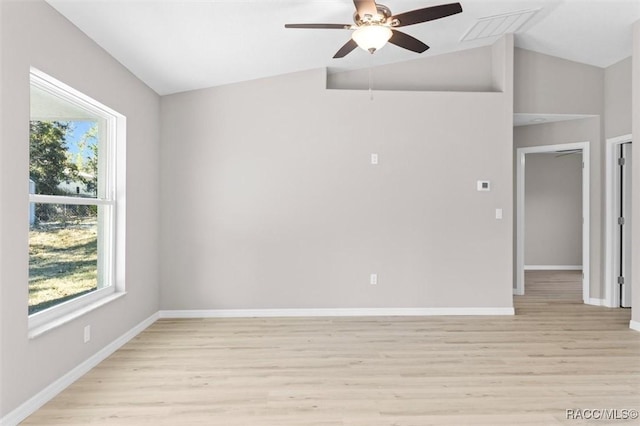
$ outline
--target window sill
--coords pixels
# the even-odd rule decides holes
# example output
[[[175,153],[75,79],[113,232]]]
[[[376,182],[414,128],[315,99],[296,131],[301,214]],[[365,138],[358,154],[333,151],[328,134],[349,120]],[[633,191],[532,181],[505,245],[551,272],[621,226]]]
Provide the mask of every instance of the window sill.
[[[42,325],[29,329],[28,336],[29,339],[33,339],[72,321],[90,312],[126,295],[126,292],[115,292],[94,302],[75,310],[69,314],[63,315],[48,322]]]

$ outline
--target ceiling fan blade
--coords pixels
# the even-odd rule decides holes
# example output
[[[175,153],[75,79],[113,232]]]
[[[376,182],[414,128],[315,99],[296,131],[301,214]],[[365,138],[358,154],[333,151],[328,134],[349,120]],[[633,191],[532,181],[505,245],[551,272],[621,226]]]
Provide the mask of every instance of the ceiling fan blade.
[[[332,57],[335,58],[342,58],[348,54],[352,51],[357,47],[357,43],[352,39],[350,38],[348,42]]]
[[[418,53],[422,53],[430,47],[419,40],[405,33],[396,30],[392,30],[393,34],[389,40],[389,42],[405,49],[413,51]]]
[[[351,29],[352,24],[285,24],[285,28],[313,29]]]
[[[462,8],[460,3],[451,3],[442,5],[434,6],[402,13],[394,16],[390,19],[399,21],[395,27],[401,27],[421,23],[442,18],[462,12]]]
[[[356,8],[358,15],[362,18],[367,14],[373,17],[377,16],[377,9],[376,4],[374,0],[354,0],[354,4]]]

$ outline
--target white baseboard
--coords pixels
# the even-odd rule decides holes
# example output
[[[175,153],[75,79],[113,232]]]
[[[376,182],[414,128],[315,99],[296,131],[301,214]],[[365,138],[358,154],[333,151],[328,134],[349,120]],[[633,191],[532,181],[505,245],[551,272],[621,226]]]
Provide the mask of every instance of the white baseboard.
[[[582,270],[582,265],[525,265],[523,270]]]
[[[81,377],[153,323],[158,319],[159,315],[155,313],[109,344],[85,361],[55,381],[31,398],[9,413],[0,420],[0,426],[12,426],[17,425],[70,385]]]
[[[640,333],[640,323],[639,321],[635,321],[631,320],[630,323],[630,328],[636,331],[639,331]]]
[[[514,315],[514,308],[499,308],[471,307],[469,308],[331,308],[309,309],[225,309],[203,310],[163,310],[159,311],[160,318],[235,318],[258,317],[293,317],[366,316],[439,316],[450,315],[454,316],[469,315],[479,316],[496,315]]]
[[[606,307],[607,306],[606,301],[605,299],[593,298],[589,298],[589,299],[584,301],[585,304],[596,306],[602,306]]]

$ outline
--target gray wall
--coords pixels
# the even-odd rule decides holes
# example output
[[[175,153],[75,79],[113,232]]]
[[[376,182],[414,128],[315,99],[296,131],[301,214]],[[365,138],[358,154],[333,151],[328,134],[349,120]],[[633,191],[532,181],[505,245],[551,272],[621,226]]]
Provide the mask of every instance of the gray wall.
[[[632,63],[631,56],[605,69],[604,77],[605,93],[604,91],[605,111],[605,134],[607,138],[630,134],[632,123],[631,115],[632,107]]]
[[[401,63],[371,67],[371,74],[372,86],[374,90],[455,91],[492,91],[496,89],[492,83],[492,46],[488,46],[435,56],[430,56]],[[367,69],[348,71],[330,71],[327,78],[327,87],[331,89],[369,89],[369,69]]]
[[[509,78],[505,93],[417,92],[384,91],[376,93],[373,101],[362,91],[326,90],[325,71],[318,70],[163,97],[161,103],[162,226],[161,309],[385,307],[511,307],[512,247],[512,91]],[[512,38],[501,41],[505,65],[512,69]],[[475,190],[478,178],[493,181],[493,191],[485,194]],[[370,153],[379,153],[380,165],[369,165]],[[369,285],[369,273],[379,273],[378,286]],[[503,221],[495,220],[495,208],[505,208]]]
[[[3,232],[4,225],[3,202],[0,206],[0,421],[6,412],[4,408],[3,387],[2,383],[5,383],[4,372],[4,339],[3,324],[8,321],[2,314],[4,295],[4,278],[2,260],[4,257],[5,236]],[[2,27],[4,12],[4,0],[0,0],[0,200],[5,200],[3,189],[5,184],[2,170],[4,167],[4,158],[6,158],[4,151],[4,128],[3,124],[4,120],[3,111],[5,104],[3,71],[4,67],[4,56],[2,53],[4,49],[4,45]]]
[[[2,350],[1,372],[0,417],[5,415],[158,310],[159,160],[158,138],[159,97],[43,1],[3,1],[1,5],[2,110],[1,115],[0,198],[2,202],[0,229],[1,346]],[[126,296],[32,340],[27,339],[28,237],[28,195],[29,65],[34,66],[127,116],[127,182]],[[83,326],[92,325],[92,340],[87,344],[83,344]]]
[[[582,154],[561,155],[554,153],[531,153],[526,155],[525,182],[525,206],[526,216],[525,239],[525,265],[582,265]]]
[[[514,82],[514,113],[579,114],[602,114],[604,107],[604,69],[547,55],[527,50],[515,48]]]
[[[632,280],[633,284],[632,289],[632,320],[635,321],[635,327],[640,330],[640,225],[640,192],[636,188],[633,192],[632,205],[632,223],[636,225],[632,227]],[[640,20],[633,25],[632,86],[632,110],[633,112],[632,133],[636,135],[640,134]],[[635,185],[640,181],[640,167],[633,167],[633,181]],[[633,163],[636,165],[640,164],[640,149],[633,149]]]

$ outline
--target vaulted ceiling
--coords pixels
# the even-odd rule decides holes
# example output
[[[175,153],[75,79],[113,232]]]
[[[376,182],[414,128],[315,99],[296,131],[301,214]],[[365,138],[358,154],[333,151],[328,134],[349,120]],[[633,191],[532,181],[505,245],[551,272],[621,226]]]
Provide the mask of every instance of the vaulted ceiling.
[[[640,18],[640,0],[461,0],[462,13],[434,21],[405,27],[403,31],[423,41],[432,48],[420,55],[389,44],[372,55],[358,48],[343,59],[332,59],[333,55],[350,38],[351,30],[284,29],[285,23],[353,23],[354,6],[352,0],[104,0],[79,1],[75,0],[46,0],[55,8],[159,94],[168,94],[326,66],[331,71],[354,69],[404,61],[492,44],[499,36],[500,26],[515,19],[502,16],[490,23],[484,18],[532,10],[530,19],[517,28],[506,28],[515,32],[516,46],[605,68],[631,55],[631,24]],[[381,0],[394,14],[449,2],[429,0]],[[481,26],[473,30],[485,36],[471,41],[460,41],[478,22]]]

